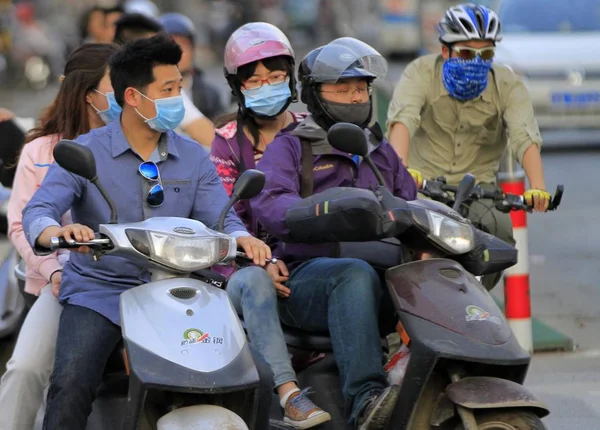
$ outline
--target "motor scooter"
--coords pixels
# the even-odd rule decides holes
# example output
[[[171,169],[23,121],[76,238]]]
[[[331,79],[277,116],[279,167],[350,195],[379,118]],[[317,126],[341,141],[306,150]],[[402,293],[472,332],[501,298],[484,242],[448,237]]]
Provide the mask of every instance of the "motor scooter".
[[[411,352],[394,411],[384,428],[391,429],[541,430],[546,428],[541,420],[550,411],[523,385],[531,356],[521,348],[496,302],[476,277],[506,269],[517,262],[517,252],[514,247],[476,228],[458,212],[463,202],[477,192],[474,176],[466,175],[459,187],[438,190],[447,198],[450,191],[456,193],[452,208],[432,200],[405,201],[394,196],[386,189],[382,176],[370,158],[368,145],[363,131],[355,125],[340,123],[328,131],[329,144],[338,150],[361,156],[374,172],[380,186],[372,194],[380,207],[381,223],[380,234],[370,239],[364,237],[365,225],[359,231],[348,221],[346,231],[335,210],[343,204],[353,217],[361,206],[352,204],[351,199],[364,200],[366,190],[351,188],[328,190],[305,199],[288,211],[287,221],[291,242],[312,243],[353,241],[358,237],[402,250],[394,264],[377,262],[366,243],[359,243],[355,257],[364,259],[382,270],[389,295],[384,299],[393,303],[398,322],[396,328],[404,344]],[[310,333],[284,325],[284,334],[296,369],[300,386],[313,386],[315,403],[331,414],[333,420],[322,425],[322,430],[346,430],[352,428],[347,424],[338,374],[329,333]],[[497,199],[497,205],[506,209],[529,209],[521,196],[505,195]],[[286,428],[280,422],[281,411],[272,408],[272,428]],[[562,194],[561,185],[550,205],[551,211],[559,205]],[[423,260],[415,259],[423,250],[435,257]],[[397,253],[388,251],[379,254],[384,261]],[[289,213],[297,208],[303,216],[296,219]],[[304,217],[308,213],[315,213],[314,219]]]
[[[238,256],[235,238],[221,233],[226,215],[236,201],[253,197],[260,192],[264,184],[264,173],[249,169],[238,178],[228,205],[224,208],[216,231],[195,220],[171,217],[156,217],[140,222],[118,224],[116,207],[98,179],[93,153],[87,147],[64,139],[54,148],[54,157],[57,163],[71,173],[84,177],[97,187],[111,209],[110,222],[100,225],[96,237],[84,245],[92,249],[94,260],[110,255],[125,257],[148,269],[152,275],[152,281],[121,293],[120,311],[124,348],[116,351],[109,364],[86,429],[155,429],[162,430],[185,429],[264,429],[257,421],[261,402],[259,391],[259,376],[242,326],[226,292],[191,275],[217,264],[230,261]],[[51,249],[76,248],[84,244],[52,237]]]
[[[7,188],[0,184],[0,219],[2,234],[2,242],[0,245],[0,251],[2,254],[3,260],[0,266],[0,339],[10,336],[18,332],[27,311],[26,303],[22,291],[20,291],[18,280],[15,275],[14,270],[18,263],[19,257],[17,252],[6,235],[7,229],[7,213],[8,201],[10,197],[10,189]]]

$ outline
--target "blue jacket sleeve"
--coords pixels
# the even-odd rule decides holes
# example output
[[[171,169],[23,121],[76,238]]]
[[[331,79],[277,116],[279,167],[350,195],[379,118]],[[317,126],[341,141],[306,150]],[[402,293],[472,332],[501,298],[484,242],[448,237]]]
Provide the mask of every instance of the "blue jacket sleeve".
[[[61,216],[71,208],[76,200],[81,198],[86,186],[86,180],[70,173],[55,163],[50,168],[40,187],[23,210],[22,225],[28,241],[37,255],[46,255],[50,253],[49,249],[38,246],[36,242],[41,233],[50,226],[60,226]]]
[[[216,228],[218,223],[218,219],[221,212],[229,200],[225,189],[214,165],[206,154],[200,164],[200,171],[193,211],[192,217],[204,223],[210,228]],[[225,233],[235,237],[250,236],[243,224],[236,214],[233,207],[228,213],[225,219],[224,227]]]

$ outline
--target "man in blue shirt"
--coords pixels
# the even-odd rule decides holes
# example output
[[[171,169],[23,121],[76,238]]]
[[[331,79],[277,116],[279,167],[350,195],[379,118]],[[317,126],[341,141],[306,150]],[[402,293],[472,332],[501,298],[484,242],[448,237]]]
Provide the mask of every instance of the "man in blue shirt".
[[[125,223],[134,222],[157,216],[186,217],[197,219],[210,227],[216,226],[220,212],[228,200],[226,192],[207,153],[195,142],[172,132],[183,117],[184,110],[181,95],[182,78],[177,67],[182,52],[176,43],[166,36],[159,35],[149,39],[143,39],[126,46],[111,59],[110,74],[116,100],[123,110],[120,120],[79,137],[77,141],[91,149],[96,159],[98,176],[116,204],[120,221]],[[149,272],[127,259],[108,255],[94,262],[85,246],[72,254],[64,268],[59,300],[64,307],[59,326],[55,367],[50,383],[44,429],[77,430],[85,428],[97,387],[100,383],[107,360],[122,337],[119,325],[119,297],[122,292],[151,280]],[[54,163],[37,192],[23,211],[23,227],[32,246],[39,253],[49,253],[50,237],[62,237],[85,242],[93,238],[99,224],[107,222],[110,210],[97,189],[86,180],[70,173]],[[225,232],[237,238],[238,245],[258,264],[264,265],[265,259],[271,256],[270,249],[262,242],[252,237],[232,210],[225,220]],[[139,167],[143,162],[156,164],[161,178],[153,181],[141,176]],[[61,227],[58,220],[69,208],[76,223]]]

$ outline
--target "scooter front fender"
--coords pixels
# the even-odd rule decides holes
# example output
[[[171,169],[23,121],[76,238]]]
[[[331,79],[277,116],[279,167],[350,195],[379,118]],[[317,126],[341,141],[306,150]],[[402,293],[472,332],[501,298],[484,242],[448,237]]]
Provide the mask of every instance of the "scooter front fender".
[[[467,377],[447,386],[446,391],[449,399],[454,403],[469,409],[525,408],[533,409],[534,413],[542,418],[548,415],[549,411],[545,405],[541,402],[524,386],[509,380],[491,377]]]

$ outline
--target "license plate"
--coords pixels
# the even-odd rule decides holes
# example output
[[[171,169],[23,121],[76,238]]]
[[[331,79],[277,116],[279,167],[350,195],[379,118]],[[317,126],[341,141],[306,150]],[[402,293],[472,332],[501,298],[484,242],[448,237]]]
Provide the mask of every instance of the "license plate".
[[[600,92],[581,92],[577,93],[561,92],[556,92],[552,94],[552,104],[556,106],[573,107],[581,107],[595,105],[600,105]]]

